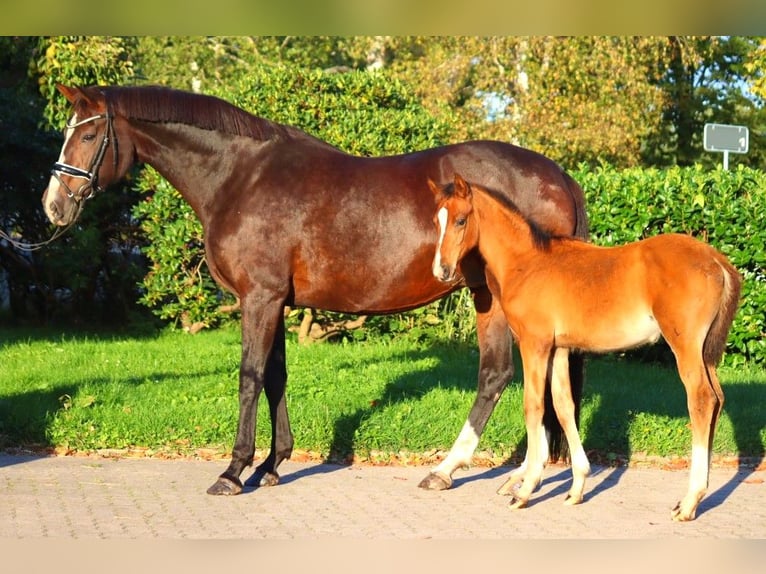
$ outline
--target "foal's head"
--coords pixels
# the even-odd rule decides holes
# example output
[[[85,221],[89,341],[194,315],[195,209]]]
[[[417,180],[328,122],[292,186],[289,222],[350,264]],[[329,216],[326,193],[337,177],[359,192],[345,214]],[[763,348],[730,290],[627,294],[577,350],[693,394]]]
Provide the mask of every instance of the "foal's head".
[[[441,187],[429,179],[429,185],[434,195],[437,205],[434,221],[438,234],[438,240],[432,270],[435,277],[441,281],[446,282],[455,281],[457,266],[463,256],[478,244],[478,226],[474,215],[471,186],[456,172],[454,182]]]

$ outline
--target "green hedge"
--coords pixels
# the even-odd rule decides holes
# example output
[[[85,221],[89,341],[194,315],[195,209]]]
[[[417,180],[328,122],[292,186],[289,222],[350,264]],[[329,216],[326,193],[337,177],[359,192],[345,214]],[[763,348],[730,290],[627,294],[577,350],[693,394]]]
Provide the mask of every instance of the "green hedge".
[[[747,361],[766,363],[766,235],[766,173],[741,166],[734,170],[706,170],[699,166],[684,168],[676,167],[662,170],[637,168],[618,170],[605,166],[594,168],[583,165],[571,174],[581,185],[585,193],[592,242],[602,245],[614,245],[637,240],[661,233],[676,232],[686,233],[707,241],[728,256],[744,277],[742,301],[729,337],[726,360],[729,365]]]

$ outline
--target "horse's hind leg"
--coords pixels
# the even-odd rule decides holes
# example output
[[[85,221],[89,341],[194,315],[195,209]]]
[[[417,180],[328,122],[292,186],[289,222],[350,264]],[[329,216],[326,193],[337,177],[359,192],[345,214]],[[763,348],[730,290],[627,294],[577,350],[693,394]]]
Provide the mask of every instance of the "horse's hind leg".
[[[279,476],[277,470],[280,463],[291,455],[294,442],[287,411],[285,396],[287,378],[284,323],[282,321],[278,327],[270,356],[266,368],[264,390],[269,406],[271,425],[271,448],[266,458],[257,468],[253,476],[258,482],[259,486],[273,486],[279,483]]]
[[[504,389],[513,376],[512,340],[506,319],[496,299],[492,297],[488,289],[484,288],[473,291],[477,316],[477,329],[480,357],[477,394],[467,420],[446,458],[439,464],[419,483],[419,487],[432,490],[445,490],[452,486],[452,475],[457,468],[469,465],[482,433]]]
[[[689,521],[695,518],[698,505],[704,496],[708,487],[710,459],[716,423],[723,404],[723,395],[714,366],[704,366],[700,348],[691,359],[676,353],[679,372],[687,393],[687,403],[691,421],[692,433],[692,455],[688,490],[685,496],[671,511],[672,519],[678,521]]]

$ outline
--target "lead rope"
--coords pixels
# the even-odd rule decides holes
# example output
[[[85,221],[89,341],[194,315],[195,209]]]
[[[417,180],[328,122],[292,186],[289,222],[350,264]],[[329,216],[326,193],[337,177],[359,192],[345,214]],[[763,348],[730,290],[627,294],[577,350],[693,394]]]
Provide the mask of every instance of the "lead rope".
[[[50,238],[44,241],[35,243],[28,243],[22,242],[13,238],[2,230],[0,228],[0,239],[3,239],[16,248],[20,250],[29,252],[36,251],[48,245],[60,237],[73,226],[75,221],[71,221],[73,222],[63,227],[59,227],[55,230]]]

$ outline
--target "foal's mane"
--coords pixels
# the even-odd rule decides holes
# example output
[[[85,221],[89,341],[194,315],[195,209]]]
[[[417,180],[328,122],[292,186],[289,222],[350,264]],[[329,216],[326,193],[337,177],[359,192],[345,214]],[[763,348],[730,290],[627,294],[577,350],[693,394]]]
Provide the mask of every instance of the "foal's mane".
[[[493,189],[477,185],[473,183],[469,184],[473,192],[484,193],[493,200],[500,204],[501,209],[509,211],[521,220],[522,224],[528,228],[533,245],[537,249],[544,251],[548,251],[552,240],[560,238],[545,231],[534,222],[525,216],[511,199],[497,191]],[[454,183],[450,183],[441,189],[445,197],[450,197],[454,195]]]
[[[106,98],[107,107],[112,113],[128,118],[153,122],[170,122],[196,126],[202,129],[249,137],[259,140],[264,140],[295,136],[303,133],[296,129],[257,117],[221,99],[209,95],[197,94],[160,86],[110,86],[89,88]]]

